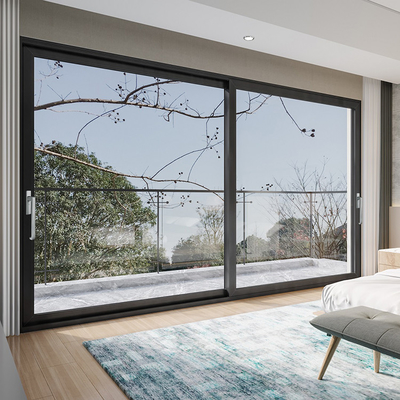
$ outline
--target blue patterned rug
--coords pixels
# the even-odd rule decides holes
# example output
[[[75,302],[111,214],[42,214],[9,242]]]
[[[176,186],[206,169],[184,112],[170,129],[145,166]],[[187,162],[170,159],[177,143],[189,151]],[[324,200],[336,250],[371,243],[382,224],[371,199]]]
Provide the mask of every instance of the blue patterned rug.
[[[400,399],[400,360],[382,355],[380,375],[373,372],[373,351],[343,341],[341,342],[322,381],[316,380],[330,339],[323,333],[311,327],[308,321],[315,317],[314,312],[321,309],[319,302],[312,302],[193,323],[86,342],[82,343],[130,399],[178,400],[217,400],[244,399],[248,400],[283,399],[295,400],[299,399]]]

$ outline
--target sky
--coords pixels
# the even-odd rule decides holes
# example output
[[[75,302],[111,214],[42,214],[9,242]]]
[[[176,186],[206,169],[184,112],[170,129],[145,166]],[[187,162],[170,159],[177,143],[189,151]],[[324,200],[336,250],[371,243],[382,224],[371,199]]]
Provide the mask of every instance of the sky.
[[[117,107],[103,104],[77,104],[65,105],[35,112],[35,144],[48,144],[54,140],[74,145],[79,135],[79,143],[88,153],[92,152],[105,164],[117,171],[134,175],[143,175],[170,180],[162,183],[149,182],[150,188],[167,189],[199,189],[194,185],[174,183],[176,179],[189,179],[212,190],[223,190],[223,148],[223,89],[180,82],[161,85],[160,102],[168,107],[175,106],[184,112],[206,116],[214,112],[217,117],[208,120],[175,114],[168,116],[165,111],[127,106],[112,112]],[[286,108],[301,128],[315,129],[315,137],[311,138],[301,133],[284,108],[279,97],[270,97],[262,107],[250,115],[242,115],[237,122],[237,189],[260,190],[267,184],[273,184],[272,189],[278,190],[278,183],[288,190],[296,179],[294,167],[302,167],[306,164],[309,172],[313,170],[321,171],[325,164],[325,176],[346,187],[347,155],[347,109],[290,99],[283,99]],[[120,89],[132,90],[143,85],[155,82],[154,78],[61,62],[62,67],[54,68],[55,61],[35,58],[35,106],[62,99],[87,98],[113,99],[119,100]],[[186,200],[183,207],[179,206],[182,194],[168,194],[169,205],[162,205],[161,217],[163,224],[162,243],[169,256],[178,240],[197,233],[199,217],[196,211],[197,207],[222,206],[223,202],[214,193],[205,193],[196,196],[192,195],[192,203]],[[267,194],[247,199],[252,203],[246,203],[246,235],[254,234],[265,239],[267,231],[277,222],[278,217],[272,205],[277,197]],[[259,94],[238,91],[238,112],[249,106],[249,96],[254,97]],[[238,204],[238,241],[242,239],[242,204]],[[149,87],[143,96],[154,99],[157,94],[154,87]],[[131,179],[132,184],[143,189],[143,180]],[[251,102],[252,108],[257,107],[259,99]],[[202,151],[208,144],[210,148]]]

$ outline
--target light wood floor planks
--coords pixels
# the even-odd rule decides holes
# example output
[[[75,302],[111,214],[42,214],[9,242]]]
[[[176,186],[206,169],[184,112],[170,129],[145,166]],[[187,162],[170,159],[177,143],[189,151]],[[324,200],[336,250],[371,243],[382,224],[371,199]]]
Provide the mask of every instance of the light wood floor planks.
[[[17,337],[9,337],[8,342],[16,364],[24,389],[29,400],[124,400],[128,399],[82,345],[83,341],[136,332],[243,313],[278,307],[321,299],[322,288],[280,294],[253,298],[184,309],[124,318],[113,320],[53,329],[23,334]]]

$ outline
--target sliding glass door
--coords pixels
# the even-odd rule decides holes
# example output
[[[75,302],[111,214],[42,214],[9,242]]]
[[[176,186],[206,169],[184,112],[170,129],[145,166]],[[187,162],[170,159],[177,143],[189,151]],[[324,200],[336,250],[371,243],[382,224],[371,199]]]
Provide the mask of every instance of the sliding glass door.
[[[352,269],[352,261],[349,252],[351,248],[351,211],[352,175],[350,170],[351,160],[352,113],[350,108],[329,104],[324,104],[271,94],[238,90],[237,95],[237,111],[248,106],[249,112],[245,115],[238,115],[237,128],[237,287],[243,287],[307,279],[349,273]]]
[[[22,174],[21,178],[23,330],[113,316],[227,299],[297,287],[309,287],[356,275],[359,261],[359,234],[356,198],[359,191],[359,102],[269,85],[231,79],[227,77],[26,39],[23,43],[23,69]]]

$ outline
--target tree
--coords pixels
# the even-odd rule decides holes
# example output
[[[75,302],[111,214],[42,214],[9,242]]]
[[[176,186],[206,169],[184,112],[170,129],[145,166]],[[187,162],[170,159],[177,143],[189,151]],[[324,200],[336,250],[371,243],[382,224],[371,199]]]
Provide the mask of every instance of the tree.
[[[35,181],[37,204],[37,238],[35,242],[35,261],[37,271],[50,270],[52,280],[67,280],[145,272],[152,270],[155,265],[156,247],[149,234],[149,228],[155,224],[157,215],[148,207],[144,207],[138,194],[131,190],[135,188],[126,178],[109,174],[106,170],[112,168],[103,164],[93,153],[87,156],[82,148],[71,145],[67,146],[60,143],[52,143],[52,152],[73,155],[80,161],[87,162],[105,169],[94,169],[75,162],[37,152],[35,154]],[[44,271],[36,274],[37,282],[44,282]],[[111,188],[117,190],[92,190],[94,188]],[[57,191],[47,190],[56,187]]]
[[[309,244],[310,244],[309,237],[309,220],[306,218],[300,218],[291,217],[279,220],[267,233],[267,237],[269,238],[270,256],[274,259],[306,257],[310,255]]]
[[[218,245],[223,244],[224,228],[224,211],[222,206],[202,206],[198,212],[200,219],[201,233],[204,242],[210,245]]]
[[[213,265],[223,265],[224,253],[224,247],[223,234],[224,222],[223,207],[213,206],[202,206],[197,211],[200,218],[199,223],[199,233],[184,239],[182,237],[173,249],[172,259],[172,263],[181,268],[194,267],[201,267]]]
[[[299,192],[298,194],[288,193],[284,194],[279,197],[275,206],[275,211],[284,221],[303,221],[302,237],[308,238],[308,256],[319,258],[331,258],[345,260],[347,253],[347,195],[345,179],[335,179],[331,176],[325,174],[326,161],[320,170],[309,170],[306,163],[301,167],[293,166],[297,178],[288,186],[284,186],[276,181],[276,185],[283,191]],[[299,241],[293,240],[292,246],[299,246]],[[305,247],[301,243],[301,248]]]
[[[254,235],[246,236],[246,239],[241,241],[237,245],[237,262],[256,262],[268,260],[272,259],[271,256],[271,247],[270,242],[266,240],[261,238]]]

